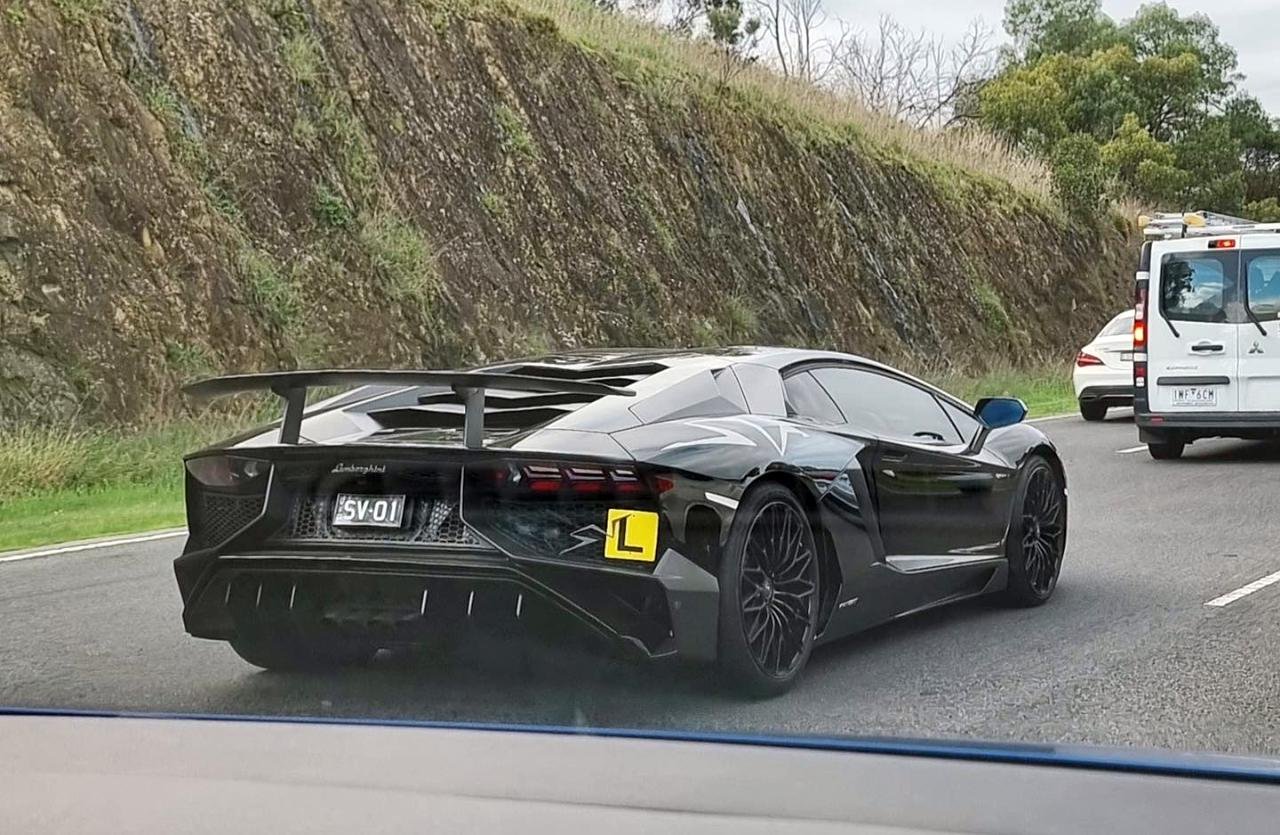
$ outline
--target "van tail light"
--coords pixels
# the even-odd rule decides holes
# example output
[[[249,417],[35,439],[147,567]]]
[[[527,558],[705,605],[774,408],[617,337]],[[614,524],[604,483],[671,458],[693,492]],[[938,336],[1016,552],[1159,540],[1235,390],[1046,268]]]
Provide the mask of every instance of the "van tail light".
[[[1147,336],[1146,325],[1147,317],[1148,289],[1145,282],[1140,282],[1137,287],[1135,293],[1134,323],[1133,330],[1133,350],[1138,351],[1145,351],[1147,346]]]
[[[1077,354],[1075,363],[1077,367],[1099,366],[1103,365],[1103,361],[1099,358],[1091,354],[1082,351]]]

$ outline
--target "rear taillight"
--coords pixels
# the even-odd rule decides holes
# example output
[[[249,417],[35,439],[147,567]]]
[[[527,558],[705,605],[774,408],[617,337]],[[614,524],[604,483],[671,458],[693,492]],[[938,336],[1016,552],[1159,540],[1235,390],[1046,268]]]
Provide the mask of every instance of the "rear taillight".
[[[1082,367],[1103,365],[1103,361],[1099,358],[1091,354],[1082,351],[1077,354],[1075,363],[1077,367]]]
[[[1139,271],[1135,286],[1135,297],[1133,339],[1133,369],[1135,389],[1145,389],[1147,369],[1147,325],[1149,273]],[[1145,402],[1145,392],[1135,400],[1136,407]]]
[[[548,496],[605,496],[632,497],[664,492],[673,485],[669,479],[655,478],[652,485],[632,467],[609,465],[576,465],[545,463],[510,463],[493,471],[493,482],[500,492],[507,494],[528,494]]]
[[[1147,288],[1145,283],[1139,283],[1135,291],[1134,323],[1133,330],[1133,347],[1135,351],[1145,351],[1147,338],[1146,329],[1147,295]]]
[[[270,463],[260,460],[233,456],[214,455],[188,459],[185,464],[187,470],[194,479],[204,486],[219,488],[235,488],[244,486],[264,476],[270,470]]]

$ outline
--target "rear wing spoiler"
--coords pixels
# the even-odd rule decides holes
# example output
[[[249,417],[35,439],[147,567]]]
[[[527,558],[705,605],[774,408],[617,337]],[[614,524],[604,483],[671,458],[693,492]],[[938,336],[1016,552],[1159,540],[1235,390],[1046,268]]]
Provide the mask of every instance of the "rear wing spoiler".
[[[298,444],[306,403],[307,390],[314,387],[339,385],[448,386],[463,400],[465,409],[463,434],[465,447],[476,449],[483,447],[485,392],[487,388],[534,392],[634,396],[634,390],[602,383],[554,379],[527,375],[480,372],[324,369],[318,370],[238,374],[200,380],[183,387],[184,393],[198,399],[211,399],[238,393],[269,390],[286,401],[279,441],[283,444]]]

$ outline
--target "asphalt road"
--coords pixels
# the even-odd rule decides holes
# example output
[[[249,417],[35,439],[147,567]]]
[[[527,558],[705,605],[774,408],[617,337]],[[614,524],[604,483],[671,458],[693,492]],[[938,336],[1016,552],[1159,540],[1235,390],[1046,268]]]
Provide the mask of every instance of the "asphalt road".
[[[1124,417],[1099,425],[1073,418],[1041,423],[1062,449],[1069,476],[1071,534],[1061,582],[1051,603],[1034,610],[1008,610],[983,602],[963,604],[898,623],[816,650],[804,680],[788,696],[765,702],[748,702],[717,692],[709,677],[680,667],[654,668],[524,649],[477,647],[449,662],[414,656],[380,657],[370,669],[313,675],[260,672],[243,662],[226,646],[185,635],[170,563],[182,540],[175,538],[0,564],[0,705],[194,712],[396,718],[802,733],[913,736],[1117,744],[1280,755],[1280,581],[1219,607],[1204,604],[1280,570],[1280,446],[1236,441],[1198,442],[1180,462],[1156,462],[1138,450],[1133,423]]]

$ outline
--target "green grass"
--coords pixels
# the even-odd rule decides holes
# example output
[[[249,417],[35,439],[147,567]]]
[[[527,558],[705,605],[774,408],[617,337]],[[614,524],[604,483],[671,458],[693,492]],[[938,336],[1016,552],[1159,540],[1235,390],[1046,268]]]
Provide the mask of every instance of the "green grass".
[[[100,0],[54,0],[54,4],[65,21],[73,25],[82,26],[87,24],[94,18],[102,14],[104,10],[104,3]]]
[[[1010,323],[1009,317],[998,292],[986,280],[979,280],[974,283],[974,292],[983,316],[984,321],[989,332],[1004,334],[1009,329]]]
[[[322,224],[334,228],[347,228],[352,224],[353,218],[352,210],[341,195],[336,192],[325,183],[320,183],[315,188],[313,210],[316,217]]]
[[[187,418],[156,426],[90,431],[72,431],[30,427],[0,432],[0,550],[179,525],[183,520],[181,491],[183,482],[182,456],[254,424],[265,416],[263,404],[257,401],[233,414],[217,414],[200,419]]]
[[[1030,417],[1041,417],[1075,411],[1077,406],[1069,366],[1050,366],[1027,370],[1007,368],[976,375],[966,375],[953,372],[921,373],[920,377],[971,404],[985,396],[1015,396],[1027,403]]]
[[[297,288],[283,273],[278,263],[263,251],[245,246],[238,255],[239,264],[249,301],[268,321],[283,329],[288,329],[295,323],[300,313],[301,301]]]
[[[364,196],[376,183],[378,172],[378,163],[362,124],[356,117],[345,97],[337,91],[329,91],[323,98],[320,109],[321,126],[326,135],[336,146],[343,173],[357,196]]]
[[[487,213],[500,223],[504,223],[508,220],[510,211],[508,200],[505,196],[497,192],[482,189],[480,196],[480,202]]]
[[[181,487],[166,485],[125,485],[86,492],[58,491],[8,501],[0,505],[0,551],[33,547],[53,543],[181,526],[184,522]]]
[[[536,160],[539,155],[538,148],[522,115],[507,104],[501,103],[494,107],[493,116],[501,134],[504,150],[509,154],[529,160]]]
[[[428,306],[434,297],[438,283],[438,269],[434,251],[418,229],[400,216],[389,212],[380,212],[365,220],[359,232],[359,239],[366,249],[374,266],[384,277],[391,295],[404,303],[420,307]]]
[[[299,32],[289,37],[284,43],[281,49],[281,59],[286,72],[295,84],[306,86],[313,85],[320,79],[321,61],[318,44],[311,34],[304,32]]]
[[[23,0],[12,0],[5,8],[4,13],[8,22],[14,26],[20,26],[24,24],[27,18],[26,11],[23,4]]]

